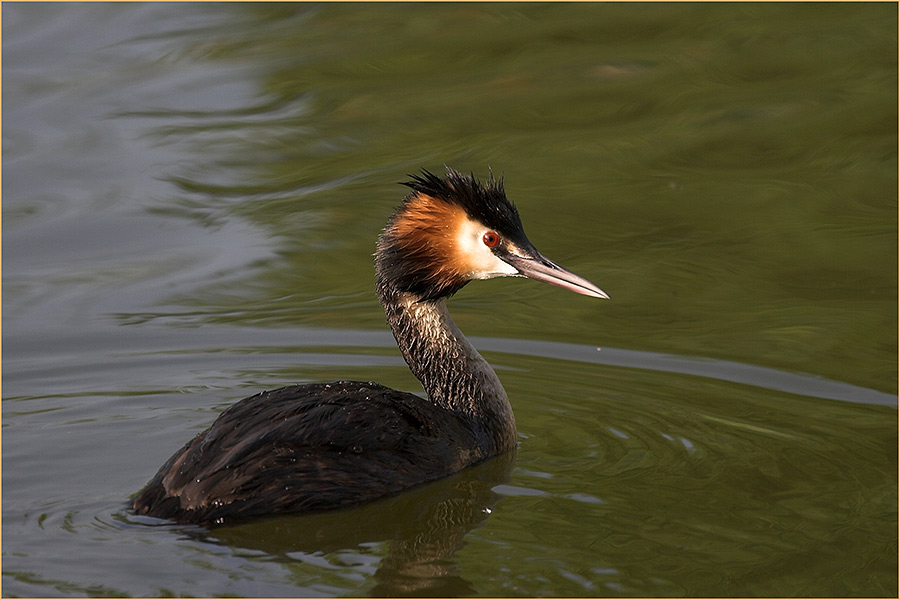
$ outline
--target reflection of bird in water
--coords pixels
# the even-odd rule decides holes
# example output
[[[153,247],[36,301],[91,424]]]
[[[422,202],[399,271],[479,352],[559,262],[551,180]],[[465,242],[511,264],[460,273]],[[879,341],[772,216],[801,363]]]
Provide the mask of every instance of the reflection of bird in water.
[[[516,208],[506,198],[502,183],[491,178],[486,185],[450,169],[444,179],[425,171],[406,184],[412,190],[388,222],[378,241],[375,257],[377,292],[402,354],[427,393],[427,399],[376,384],[350,381],[285,387],[244,399],[223,412],[210,428],[200,433],[170,459],[132,502],[136,513],[186,522],[220,522],[242,517],[283,512],[330,509],[372,500],[447,475],[514,448],[517,434],[512,409],[498,376],[453,323],[444,301],[472,280],[506,276],[525,276],[589,296],[607,298],[606,294],[590,282],[543,257],[526,237]]]
[[[215,544],[231,549],[246,549],[262,553],[274,561],[289,564],[311,555],[324,558],[336,569],[331,574],[340,579],[343,575],[351,585],[363,585],[356,592],[368,597],[461,597],[478,595],[477,589],[465,574],[454,554],[470,539],[469,534],[489,517],[503,497],[496,487],[509,481],[516,453],[512,451],[485,461],[473,467],[409,491],[335,513],[330,511],[285,515],[221,528],[185,530],[185,534],[207,544]],[[238,587],[230,591],[239,594],[255,591]]]

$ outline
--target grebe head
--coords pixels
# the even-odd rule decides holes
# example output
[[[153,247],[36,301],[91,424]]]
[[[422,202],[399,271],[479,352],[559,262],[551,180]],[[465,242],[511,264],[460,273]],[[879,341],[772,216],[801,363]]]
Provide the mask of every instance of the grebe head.
[[[376,271],[381,293],[408,293],[422,300],[434,300],[450,296],[472,280],[506,276],[522,276],[552,284],[577,293],[600,298],[609,298],[604,292],[592,283],[544,257],[527,239],[516,208],[506,197],[502,181],[491,177],[483,184],[448,167],[446,177],[441,178],[425,170],[404,184],[412,190],[391,218],[378,240],[376,255]]]

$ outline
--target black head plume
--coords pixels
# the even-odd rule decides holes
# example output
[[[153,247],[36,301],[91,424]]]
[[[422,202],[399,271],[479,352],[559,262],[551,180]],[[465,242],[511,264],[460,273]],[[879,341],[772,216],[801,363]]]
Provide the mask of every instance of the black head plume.
[[[496,230],[506,238],[513,239],[524,237],[524,232],[518,212],[514,204],[506,197],[502,176],[496,180],[491,171],[486,181],[480,182],[472,175],[466,175],[446,166],[446,176],[442,178],[426,170],[422,170],[421,175],[411,174],[409,181],[401,183],[414,191],[405,200],[409,200],[420,193],[461,207],[470,218]]]

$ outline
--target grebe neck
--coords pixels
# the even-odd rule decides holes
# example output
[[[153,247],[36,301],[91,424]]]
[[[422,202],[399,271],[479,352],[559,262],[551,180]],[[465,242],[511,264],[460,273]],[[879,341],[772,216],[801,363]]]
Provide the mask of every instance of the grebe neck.
[[[516,435],[514,415],[506,393],[494,370],[460,331],[450,316],[444,299],[422,300],[413,294],[392,292],[379,285],[379,296],[386,312],[387,319],[402,354],[412,372],[422,384],[430,402],[446,410],[458,413],[470,425],[489,456],[515,447]]]

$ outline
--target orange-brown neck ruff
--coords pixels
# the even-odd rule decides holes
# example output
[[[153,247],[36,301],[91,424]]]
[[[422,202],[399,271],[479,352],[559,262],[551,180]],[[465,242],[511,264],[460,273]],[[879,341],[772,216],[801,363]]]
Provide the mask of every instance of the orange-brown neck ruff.
[[[468,219],[462,208],[422,193],[416,193],[409,198],[392,217],[379,239],[376,266],[379,284],[396,292],[408,292],[422,299],[433,299],[451,295],[460,289],[472,278],[456,243],[459,230]]]

